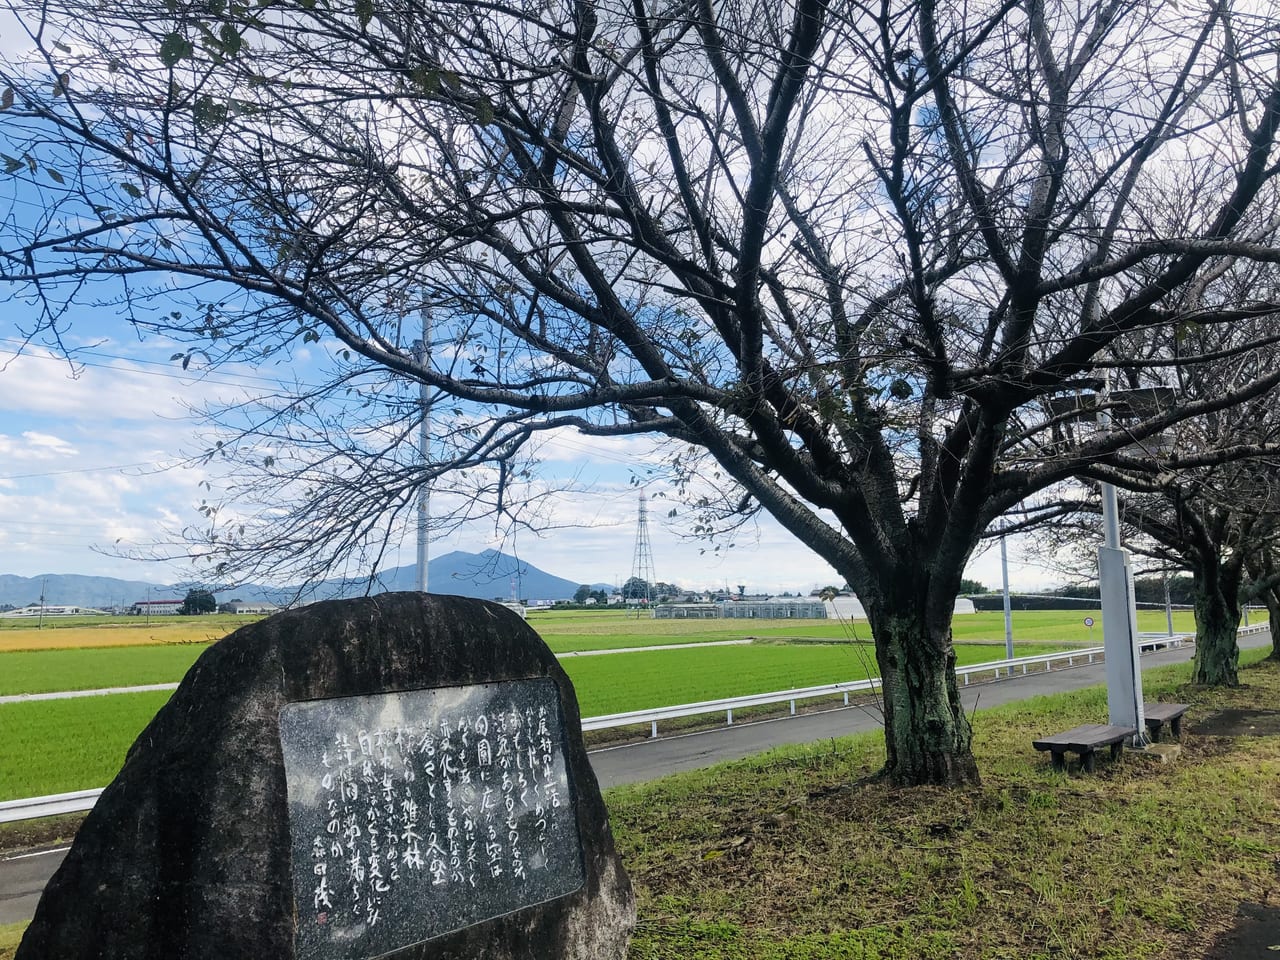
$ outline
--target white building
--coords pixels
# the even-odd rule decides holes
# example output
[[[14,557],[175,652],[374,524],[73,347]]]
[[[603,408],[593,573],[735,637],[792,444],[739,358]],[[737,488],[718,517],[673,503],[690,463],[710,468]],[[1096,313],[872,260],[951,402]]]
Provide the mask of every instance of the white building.
[[[143,600],[134,602],[128,612],[132,615],[177,615],[184,604],[184,600]]]
[[[0,613],[0,617],[9,618],[66,617],[73,616],[107,616],[107,612],[99,609],[86,607],[67,605],[43,605],[36,604]]]
[[[833,619],[856,620],[866,620],[867,616],[863,606],[856,596],[850,595],[840,595],[831,600],[824,601],[828,617]],[[972,601],[966,598],[957,598],[953,610],[953,615],[975,614],[976,610]]]
[[[252,615],[256,614],[267,615],[273,614],[279,611],[280,607],[274,604],[266,602],[252,602],[233,600],[220,606],[220,612],[239,615]]]

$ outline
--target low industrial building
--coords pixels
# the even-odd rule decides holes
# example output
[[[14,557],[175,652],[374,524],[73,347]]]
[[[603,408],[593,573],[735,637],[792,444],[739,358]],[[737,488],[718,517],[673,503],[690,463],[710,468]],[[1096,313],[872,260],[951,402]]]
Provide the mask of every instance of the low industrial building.
[[[280,606],[267,602],[249,602],[236,600],[220,605],[219,612],[238,615],[269,615],[280,611]]]
[[[662,619],[713,619],[717,618],[774,619],[827,619],[827,613],[821,601],[813,598],[792,598],[782,597],[763,600],[723,601],[708,603],[658,604],[654,609],[654,617]]]
[[[868,618],[862,605],[855,596],[847,595],[824,601],[815,597],[777,598],[696,603],[660,604],[654,608],[654,617],[660,619],[715,619],[719,618],[774,619],[823,619],[864,620]],[[957,615],[976,613],[974,604],[966,598],[957,598],[953,612]]]
[[[108,615],[106,611],[100,609],[69,605],[43,605],[35,604],[0,613],[0,617],[9,618],[67,617],[72,616],[104,616]]]
[[[132,615],[177,615],[184,604],[185,600],[145,600],[134,602],[128,611]]]

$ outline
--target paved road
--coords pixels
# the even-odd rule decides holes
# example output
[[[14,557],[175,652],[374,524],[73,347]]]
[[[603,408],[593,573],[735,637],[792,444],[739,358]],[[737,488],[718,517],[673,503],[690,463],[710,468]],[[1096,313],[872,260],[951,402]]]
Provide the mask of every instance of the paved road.
[[[824,712],[720,728],[702,732],[592,751],[591,762],[602,788],[656,779],[662,776],[748,756],[776,746],[807,743],[880,728],[882,722],[876,710],[860,707],[847,707]],[[1033,697],[1081,689],[1104,682],[1105,665],[1089,665],[962,687],[963,699],[968,710],[992,707]],[[0,925],[24,921],[32,917],[41,891],[61,861],[65,850],[59,850],[0,861]],[[1144,668],[1189,661],[1195,648],[1190,645],[1144,655]],[[1270,634],[1261,633],[1240,637],[1242,649],[1270,645]]]

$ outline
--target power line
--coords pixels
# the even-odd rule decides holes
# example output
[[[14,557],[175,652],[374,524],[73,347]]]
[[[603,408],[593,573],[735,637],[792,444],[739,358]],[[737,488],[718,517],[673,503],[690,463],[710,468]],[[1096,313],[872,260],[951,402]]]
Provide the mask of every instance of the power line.
[[[0,476],[0,481],[47,478],[56,476],[71,475],[118,470],[141,467],[152,467],[158,471],[166,471],[182,465],[182,461],[165,466],[160,466],[150,461],[113,465],[69,469],[57,471]]]

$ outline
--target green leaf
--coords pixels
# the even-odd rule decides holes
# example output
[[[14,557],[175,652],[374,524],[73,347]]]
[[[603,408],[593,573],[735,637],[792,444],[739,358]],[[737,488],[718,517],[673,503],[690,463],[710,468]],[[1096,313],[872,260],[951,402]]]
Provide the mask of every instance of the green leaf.
[[[12,88],[8,86],[0,97],[0,110],[7,110],[13,107],[15,99],[15,94]]]
[[[61,173],[54,169],[50,168],[46,168],[47,175],[57,184],[65,184],[65,179]]]
[[[140,199],[142,196],[142,191],[136,186],[131,183],[124,183],[119,186],[129,196],[134,199]]]
[[[494,110],[492,105],[487,98],[482,96],[477,99],[476,106],[476,114],[477,120],[481,126],[486,126],[493,122],[494,116]]]
[[[361,29],[365,29],[372,19],[374,12],[373,0],[355,0],[355,12]]]
[[[9,156],[4,154],[0,154],[0,158],[4,161],[6,174],[11,175],[15,173],[22,168],[23,164],[21,160]]]
[[[161,62],[167,67],[171,68],[185,58],[189,57],[193,52],[193,46],[187,39],[176,31],[167,35],[161,44],[159,51]]]
[[[54,43],[55,49],[64,53],[72,53],[71,47],[66,44],[59,41]]]
[[[906,380],[902,378],[896,378],[890,385],[889,389],[890,395],[896,399],[903,400],[909,399],[912,395],[912,388],[910,383]]]
[[[440,78],[438,72],[424,66],[418,66],[413,69],[410,75],[411,79],[422,92],[428,95],[434,95],[440,91]]]
[[[232,24],[226,23],[221,28],[219,35],[222,47],[227,56],[234,57],[238,54],[243,45],[243,40],[241,35]]]
[[[225,121],[226,113],[225,105],[218,103],[210,96],[206,94],[201,96],[197,101],[193,110],[193,116],[198,127],[205,128],[218,125]]]
[[[308,330],[304,333],[303,340],[304,344],[312,342],[319,342],[320,338],[319,334],[313,330]]]

